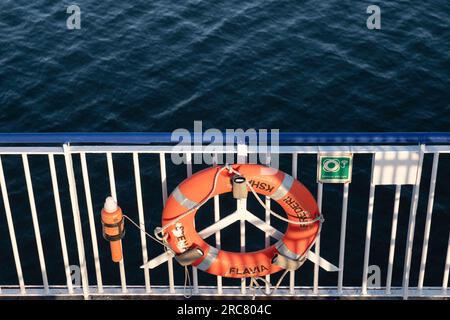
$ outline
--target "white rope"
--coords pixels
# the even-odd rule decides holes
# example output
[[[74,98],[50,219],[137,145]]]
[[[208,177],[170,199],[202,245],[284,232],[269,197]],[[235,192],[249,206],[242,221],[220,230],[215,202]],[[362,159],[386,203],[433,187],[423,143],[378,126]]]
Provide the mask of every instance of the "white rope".
[[[137,228],[141,231],[145,233],[146,235],[147,236],[160,244],[166,248],[172,250],[168,244],[166,244],[164,238],[163,239],[159,239],[154,237],[147,232],[142,228],[135,222],[129,217],[127,215],[123,215],[123,217],[127,219],[129,221]]]
[[[297,225],[307,225],[312,224],[318,221],[322,222],[323,224],[324,220],[322,214],[320,213],[317,217],[312,220],[306,221],[294,221],[286,218],[276,213],[266,206],[248,180],[246,178],[246,183],[252,193],[258,201],[266,210],[279,219],[288,223],[294,224]],[[239,172],[230,167],[229,171],[234,173],[240,176],[243,176]],[[306,212],[308,211],[304,211],[302,212]]]
[[[127,215],[123,215],[123,217],[127,219],[129,221],[137,228],[141,231],[145,233],[148,237],[154,240],[163,246],[165,251],[169,250],[173,252],[173,251],[170,247],[165,241],[163,238],[161,242],[160,240],[154,237],[147,232],[129,217]],[[185,276],[183,292],[183,296],[186,298],[191,298],[193,290],[192,288],[189,270],[188,271],[188,266],[185,266]],[[187,287],[191,288],[190,289],[189,294],[185,293],[187,292]]]
[[[324,223],[324,219],[321,213],[318,216],[311,220],[307,221],[296,221],[288,219],[280,215],[273,211],[265,205],[265,204],[260,198],[254,189],[248,181],[246,179],[246,184],[250,189],[255,197],[261,205],[262,206],[269,212],[274,216],[281,220],[286,222],[289,223],[297,225],[301,225],[303,226],[312,224],[318,221],[320,221],[320,223]],[[309,213],[306,211],[302,211],[307,213]]]
[[[191,298],[193,291],[191,284],[190,274],[188,268],[188,266],[185,266],[185,278],[183,292],[183,296],[188,299],[189,298]],[[186,290],[188,286],[190,289],[190,290],[189,294],[186,294],[187,290]]]
[[[216,188],[219,175],[223,170],[228,169],[231,173],[232,168],[227,163],[226,165],[219,169],[216,173],[214,177],[214,181],[213,186],[211,190],[205,198],[199,203],[176,218],[165,225],[161,227],[155,229],[155,236],[159,237],[158,236],[158,234],[162,234],[167,228],[177,223],[177,222],[193,212],[197,210],[202,206],[210,199]]]
[[[155,235],[159,240],[163,241],[164,237],[159,235],[163,233],[167,228],[175,224],[180,220],[197,210],[202,206],[210,199],[216,188],[219,175],[223,170],[227,169],[231,173],[241,176],[243,175],[240,172],[232,168],[230,164],[226,164],[216,172],[214,179],[213,187],[206,197],[199,203],[162,227],[155,228]],[[313,224],[319,220],[321,224],[325,221],[321,213],[313,219],[308,221],[297,221],[291,220],[280,215],[268,208],[260,198],[255,190],[251,184],[246,180],[247,185],[255,197],[262,206],[269,212],[274,216],[281,220],[291,224],[304,226],[308,225]]]
[[[267,296],[269,296],[275,293],[278,289],[281,284],[282,281],[285,277],[289,271],[290,270],[285,270],[278,281],[273,289],[267,293],[261,286],[258,281],[259,280],[263,282],[270,287],[273,285],[270,282],[265,279],[261,277],[251,277],[250,279],[250,283],[249,287],[252,292],[252,300],[255,300],[256,296],[256,290],[260,290],[262,292]]]

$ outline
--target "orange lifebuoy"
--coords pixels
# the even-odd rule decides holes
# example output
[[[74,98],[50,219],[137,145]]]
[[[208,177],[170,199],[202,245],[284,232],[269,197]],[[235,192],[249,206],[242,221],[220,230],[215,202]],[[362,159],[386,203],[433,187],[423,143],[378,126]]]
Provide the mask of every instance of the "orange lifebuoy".
[[[255,164],[236,164],[231,166],[234,170],[247,179],[257,193],[267,196],[279,203],[286,213],[288,220],[294,223],[288,223],[286,234],[276,243],[265,249],[253,252],[243,253],[220,250],[206,243],[197,232],[194,225],[196,210],[188,215],[183,215],[186,211],[197,207],[205,198],[233,191],[231,180],[233,174],[226,170],[219,170],[224,167],[212,167],[198,172],[181,183],[168,198],[162,214],[162,225],[164,238],[168,246],[177,254],[181,254],[192,248],[199,248],[203,254],[191,264],[208,273],[224,277],[239,278],[269,275],[283,269],[279,266],[273,263],[275,256],[280,255],[293,260],[298,260],[304,256],[314,243],[320,229],[321,221],[316,219],[320,214],[315,199],[305,186],[291,176],[285,173],[266,166]],[[305,221],[305,225],[293,224],[299,221]]]

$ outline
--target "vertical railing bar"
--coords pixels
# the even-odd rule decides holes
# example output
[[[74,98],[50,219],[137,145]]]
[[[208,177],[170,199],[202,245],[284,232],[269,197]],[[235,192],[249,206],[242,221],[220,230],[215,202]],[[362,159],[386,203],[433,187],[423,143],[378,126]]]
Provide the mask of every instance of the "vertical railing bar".
[[[374,204],[375,190],[375,186],[373,183],[373,171],[374,173],[373,167],[375,159],[375,154],[373,154],[372,159],[372,163],[371,176],[369,196],[368,212],[366,230],[365,248],[364,255],[363,271],[362,288],[362,294],[365,295],[367,294],[367,281],[369,261],[372,224]]]
[[[238,199],[237,202],[237,210],[241,213],[240,226],[240,252],[246,252],[246,247],[245,243],[246,241],[246,232],[245,223],[246,221],[244,215],[247,209],[247,203],[246,199]],[[247,159],[247,146],[244,141],[239,141],[237,148],[238,151],[237,156],[237,163],[246,163]],[[246,278],[241,278],[241,293],[244,294],[246,293]],[[242,151],[245,150],[245,152]]]
[[[146,237],[145,230],[145,222],[143,205],[142,192],[140,172],[139,158],[139,154],[137,152],[133,152],[133,161],[135,180],[136,193],[137,197],[137,202],[139,221],[140,229],[141,227],[140,233],[140,237],[142,250],[143,264],[144,266],[148,262],[148,258]],[[150,273],[149,268],[143,268],[144,274],[145,287],[146,293],[151,293],[150,278]]]
[[[192,166],[192,153],[187,152],[185,155],[186,155],[186,166],[187,176],[188,178],[192,176],[193,171]]]
[[[240,252],[244,253],[246,250],[246,244],[245,246],[246,239],[246,235],[245,220],[241,218],[240,223]],[[242,215],[245,209],[246,211],[246,199],[239,199],[238,201],[237,199],[238,205],[238,213],[239,211]],[[244,294],[246,293],[246,279],[242,277],[241,282],[241,293]]]
[[[76,185],[75,177],[74,173],[73,168],[72,156],[70,152],[70,147],[68,144],[64,144],[63,146],[67,177],[68,177],[69,191],[71,200],[71,204],[74,222],[75,231],[77,244],[77,248],[79,259],[82,281],[82,285],[83,295],[85,299],[89,299],[89,285],[86,262],[86,258],[85,254],[81,220],[79,209],[78,199]]]
[[[446,261],[443,278],[442,288],[443,294],[447,295],[448,281],[449,283],[450,257],[450,235],[449,233],[449,237],[447,249]]]
[[[41,236],[35,201],[34,194],[31,177],[27,154],[22,154],[22,159],[26,182],[29,201],[30,206],[35,237],[37,247],[40,266],[44,288],[47,295],[49,292],[49,287],[45,259],[42,242]]]
[[[217,196],[214,196],[214,221],[217,222],[220,220],[220,208],[219,195],[215,195]],[[221,234],[220,230],[215,233],[216,245],[216,247],[219,251],[221,248]],[[221,276],[217,276],[217,292],[219,295],[223,293],[222,286],[222,278]],[[216,166],[218,165],[218,155],[215,153],[213,156],[213,165]]]
[[[402,288],[403,286],[403,299],[407,299],[409,291],[409,279],[411,262],[413,245],[415,224],[417,210],[419,198],[419,193],[423,162],[424,152],[424,145],[420,145],[419,156],[419,160],[418,167],[416,175],[416,181],[413,187],[413,193],[411,201],[410,216],[408,227],[406,249],[403,277]]]
[[[293,153],[292,156],[292,177],[295,179],[297,179],[298,171],[298,166],[297,161],[298,163],[298,155],[297,153]],[[289,290],[290,294],[294,294],[295,292],[295,271],[290,271]]]
[[[167,182],[166,168],[165,159],[165,153],[160,153],[160,170],[161,174],[162,192],[162,198],[163,204],[164,206],[166,202],[168,197]]]
[[[117,194],[115,182],[115,177],[113,163],[112,154],[111,152],[107,152],[106,154],[107,158],[107,162],[108,172],[110,183],[110,189],[111,195],[117,203]]]
[[[82,173],[85,193],[86,203],[87,207],[89,224],[94,257],[94,262],[96,273],[97,287],[99,293],[103,293],[103,288],[101,268],[99,256],[98,243],[96,234],[95,221],[93,210],[91,193],[88,169],[85,152],[81,152],[80,155]]]
[[[313,288],[313,292],[314,294],[318,294],[319,279],[319,267],[320,267],[318,259],[315,262],[314,269]],[[319,182],[318,184],[317,201],[319,212],[323,213],[322,212],[322,208],[323,188],[323,183]],[[319,258],[320,256],[320,236],[321,238],[320,231],[316,238],[315,247],[315,253]]]
[[[265,204],[266,208],[265,213],[265,221],[269,226],[271,223],[271,218],[270,220],[271,215],[270,211],[271,207],[271,201],[270,197],[266,196],[265,197]],[[265,293],[269,295],[271,290],[270,285],[270,274],[265,276],[266,283],[265,284]],[[270,245],[270,235],[267,231],[265,234],[265,248],[269,247]],[[265,163],[268,166],[272,165],[271,164],[271,154],[267,152],[266,156]]]
[[[214,216],[215,222],[219,221],[220,219],[220,206],[219,197],[218,195],[214,197]],[[223,293],[222,286],[222,278],[221,276],[217,276],[217,291],[218,295]],[[220,231],[215,232],[216,242],[216,248],[221,251],[221,242]]]
[[[265,211],[265,221],[269,226],[271,223],[271,216],[270,212],[271,206],[271,201],[270,197],[266,196],[265,199],[266,210]],[[265,278],[266,282],[265,289],[266,294],[270,294],[271,289],[269,283],[270,285],[270,279],[271,279],[270,275],[266,275]],[[265,248],[269,247],[270,245],[270,236],[266,231],[265,238]]]
[[[161,179],[162,195],[163,205],[164,207],[168,197],[167,184],[166,164],[165,161],[165,153],[160,153],[160,167]],[[169,289],[170,293],[175,293],[174,278],[173,262],[173,258],[171,256],[167,261],[168,263],[169,281]]]
[[[196,295],[198,292],[198,271],[196,267],[194,266],[192,266],[193,284],[193,291]],[[186,153],[186,164],[187,176],[188,178],[192,176],[192,153]],[[194,228],[195,226],[195,218],[194,220]]]
[[[20,256],[17,244],[13,220],[10,206],[7,188],[1,157],[0,158],[0,184],[2,195],[6,216],[9,234],[12,247],[14,260],[19,283],[20,291],[22,295],[26,294],[25,286],[21,264]]]
[[[347,213],[348,205],[349,187],[349,183],[344,183],[343,188],[343,197],[341,217],[340,245],[339,254],[339,261],[338,284],[338,293],[341,294],[343,293],[343,280],[344,268],[345,246],[346,235]]]
[[[389,252],[388,265],[386,285],[386,294],[391,294],[391,286],[392,282],[393,266],[395,255],[395,248],[397,229],[399,209],[401,193],[401,185],[396,185],[395,194],[394,206],[393,211],[393,215],[391,227],[390,249]]]
[[[434,201],[435,193],[436,182],[438,167],[439,157],[439,153],[434,153],[433,160],[432,171],[429,190],[427,210],[426,220],[424,232],[421,261],[420,266],[418,285],[418,289],[420,293],[422,292],[424,280],[428,249],[429,240]]]
[[[52,182],[52,186],[53,190],[55,205],[58,227],[60,238],[63,259],[65,270],[66,279],[69,295],[74,293],[72,281],[71,276],[70,267],[67,248],[65,233],[63,218],[59,193],[59,189],[56,171],[56,168],[53,154],[48,154],[49,164]]]
[[[111,195],[116,202],[118,202],[116,189],[115,178],[113,162],[112,153],[110,152],[106,152],[107,158],[107,162],[108,170],[110,185]],[[119,263],[120,276],[122,292],[125,293],[127,292],[126,275],[126,273],[124,263],[124,257],[122,257],[122,259]]]

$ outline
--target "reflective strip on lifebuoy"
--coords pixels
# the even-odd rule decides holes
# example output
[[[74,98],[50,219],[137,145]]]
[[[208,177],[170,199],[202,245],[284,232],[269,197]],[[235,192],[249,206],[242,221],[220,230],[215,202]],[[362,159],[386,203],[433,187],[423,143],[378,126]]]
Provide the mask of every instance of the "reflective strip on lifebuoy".
[[[270,197],[274,200],[279,200],[283,198],[289,191],[291,188],[294,181],[293,177],[287,174],[285,174],[284,178],[281,184],[277,189]]]
[[[297,260],[302,256],[299,254],[297,254],[291,251],[284,243],[282,239],[280,239],[275,245],[275,247],[278,251],[279,253],[288,258],[293,260]]]
[[[198,203],[193,201],[189,199],[183,194],[181,192],[179,188],[177,187],[172,193],[173,196],[179,204],[188,209],[191,209],[197,205]]]
[[[247,253],[233,252],[218,249],[206,243],[197,232],[194,223],[196,211],[179,219],[186,211],[194,208],[208,196],[213,188],[214,178],[219,171],[221,167],[211,167],[196,173],[184,181],[175,189],[167,200],[162,216],[162,225],[165,229],[166,242],[176,254],[184,252],[189,248],[198,247],[205,253],[192,264],[199,269],[218,276],[238,278],[269,275],[282,269],[272,262],[275,256],[280,254],[290,259],[297,260],[304,256],[314,242],[320,229],[320,220],[304,226],[289,222],[285,234],[277,243],[262,250]],[[311,221],[319,216],[318,206],[314,198],[308,190],[297,180],[285,173],[262,165],[252,164],[236,164],[231,167],[246,178],[256,192],[269,197],[278,203],[285,211],[289,220],[296,221]],[[216,187],[210,197],[232,191],[231,174],[226,170],[222,170],[218,175]]]
[[[204,258],[203,259],[201,263],[197,265],[197,268],[204,271],[207,271],[217,258],[219,251],[217,248],[210,246],[208,252]]]

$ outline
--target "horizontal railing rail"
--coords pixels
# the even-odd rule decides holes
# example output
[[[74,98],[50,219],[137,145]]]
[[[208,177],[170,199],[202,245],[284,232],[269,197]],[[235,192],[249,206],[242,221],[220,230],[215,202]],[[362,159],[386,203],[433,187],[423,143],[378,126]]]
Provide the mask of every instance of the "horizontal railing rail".
[[[450,144],[450,132],[437,132],[433,133],[421,132],[394,132],[390,133],[376,132],[365,133],[349,132],[333,132],[315,133],[293,132],[281,132],[276,134],[281,144],[286,144],[290,143],[295,144]],[[121,132],[123,133],[0,133],[0,144],[57,144],[70,143],[74,144],[81,143],[90,144],[94,143],[105,144],[173,144],[179,142],[173,140],[171,132],[149,133]],[[193,138],[198,136],[200,142],[205,143],[213,142],[209,136],[191,134]],[[223,133],[223,140],[226,141],[226,137],[231,135]],[[272,136],[270,130],[267,135]]]
[[[144,230],[149,221],[159,221],[162,208],[169,194],[168,178],[180,181],[194,173],[193,154],[212,152],[202,146],[185,153],[185,175],[172,177],[166,155],[181,152],[174,148],[170,133],[2,133],[0,137],[0,184],[3,206],[0,210],[0,227],[6,231],[0,234],[1,252],[12,251],[11,264],[15,270],[17,282],[11,284],[11,276],[4,281],[0,270],[0,297],[52,296],[77,297],[182,295],[187,291],[175,278],[177,272],[171,256],[160,257],[152,244],[148,243]],[[351,194],[350,183],[342,182],[342,192],[338,191],[341,203],[334,213],[324,211],[325,219],[332,214],[339,215],[335,229],[339,231],[339,240],[334,248],[318,239],[308,258],[313,262],[311,285],[300,285],[297,278],[306,276],[302,269],[290,273],[274,296],[309,297],[414,297],[447,298],[450,262],[450,217],[448,213],[450,188],[438,183],[438,179],[449,172],[450,133],[279,133],[280,148],[272,150],[289,157],[289,174],[297,178],[301,173],[306,180],[316,183],[316,197],[320,209],[326,208],[325,183],[317,182],[297,165],[300,160],[317,165],[307,156],[331,153],[367,156],[368,161],[355,161],[354,172],[368,172],[369,182],[359,182],[361,186],[368,186],[368,190],[358,189],[357,197],[367,193],[366,209],[357,211],[358,216],[350,216],[360,223],[352,225],[353,233],[365,235],[362,241],[352,241],[347,237]],[[142,265],[154,260],[155,265],[167,265],[167,283],[154,285],[151,281],[151,274],[155,271],[147,268],[133,271],[143,273],[143,283],[130,285],[127,281],[127,271],[123,260],[117,268],[117,283],[105,283],[104,267],[99,246],[102,236],[97,209],[104,199],[95,198],[92,189],[100,183],[108,185],[108,193],[120,202],[122,195],[115,177],[124,178],[125,172],[117,172],[119,154],[132,156],[126,160],[132,168],[131,175],[127,177],[134,189],[137,221],[143,228],[139,233],[139,248]],[[383,219],[389,223],[388,248],[383,283],[376,286],[371,285],[371,253],[381,245],[372,239],[374,221],[378,219],[374,208],[379,196],[374,193],[383,183],[376,179],[375,167],[379,160],[392,153],[409,156],[404,160],[394,161],[389,172],[394,172],[406,163],[414,162],[414,180],[404,177],[392,182],[393,206]],[[279,237],[280,232],[272,225],[269,212],[261,219],[254,215],[242,203],[231,215],[222,214],[229,209],[222,205],[217,195],[213,200],[214,224],[201,234],[215,237],[216,247],[221,248],[222,228],[231,223],[230,215],[240,221],[240,250],[246,251],[246,222],[254,225],[265,233],[265,246],[270,245],[270,239]],[[244,296],[249,294],[246,280],[230,285],[218,276],[214,285],[201,283],[197,269],[192,269],[193,282],[191,288],[195,295]],[[48,260],[41,231],[53,227],[53,241],[59,242],[66,283],[53,283],[48,274],[49,266],[56,262]],[[151,188],[161,190],[162,200],[152,211],[144,205],[149,196],[143,187],[144,156],[156,156],[158,168],[151,176],[159,175],[158,180],[151,184]],[[17,230],[27,218],[31,227],[27,232],[34,240],[41,285],[28,284],[24,274],[30,271],[27,250],[33,250],[20,244],[25,240]],[[246,162],[249,154],[256,151],[249,148],[239,148],[243,142],[236,141],[236,145],[213,149],[215,165],[219,154],[232,153],[237,162]],[[36,180],[42,181],[48,174],[51,188],[46,191],[52,200],[44,210],[38,201],[45,196],[36,192]],[[335,286],[322,284],[319,276],[321,269],[338,273]],[[441,285],[427,285],[429,262],[430,260]],[[43,225],[42,215],[48,211],[55,211],[57,223],[51,226]],[[361,250],[361,268],[355,266],[356,260],[346,263],[346,253]],[[347,270],[352,270],[363,277],[359,285],[346,283]],[[75,258],[80,271],[80,283],[74,283],[70,262]],[[32,163],[33,158],[47,156],[47,163],[44,169],[36,170]],[[106,168],[106,176],[94,168],[94,160],[99,158]],[[402,225],[400,218],[406,198],[408,218]],[[68,218],[75,238],[69,239]],[[438,245],[429,251],[431,236]],[[29,217],[22,206],[25,199],[29,208]],[[411,272],[415,265],[417,278],[411,279]],[[411,186],[410,195],[403,195],[407,185]],[[24,175],[23,183],[17,178],[19,170]],[[401,254],[402,268],[396,267]],[[396,237],[405,233],[403,243]],[[419,226],[421,243],[416,240]],[[266,205],[270,206],[271,198],[265,198]],[[206,143],[212,142],[202,138],[198,141]],[[67,188],[68,199],[62,196]],[[418,220],[418,210],[423,219]],[[436,207],[440,214],[434,214]],[[419,195],[426,191],[427,196]]]

